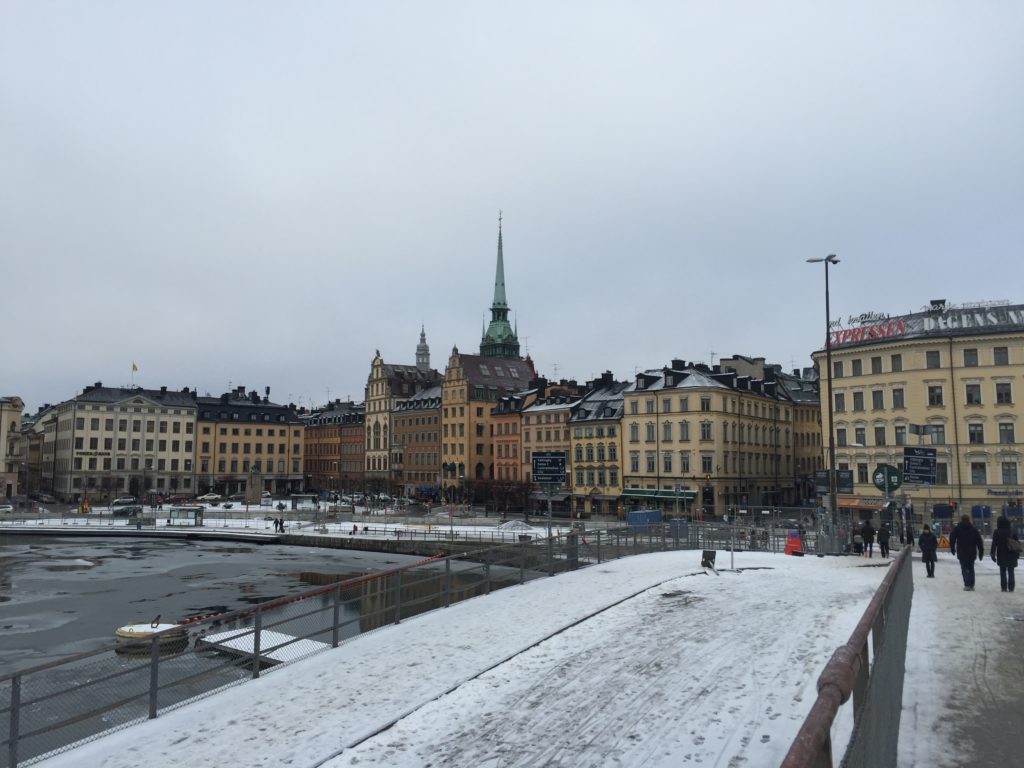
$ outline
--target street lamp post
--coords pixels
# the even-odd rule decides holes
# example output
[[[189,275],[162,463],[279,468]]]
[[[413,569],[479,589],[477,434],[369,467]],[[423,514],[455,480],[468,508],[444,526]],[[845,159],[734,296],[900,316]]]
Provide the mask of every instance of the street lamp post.
[[[836,483],[835,450],[835,442],[833,422],[833,407],[831,341],[830,297],[829,292],[829,266],[838,264],[839,260],[833,253],[826,257],[806,259],[807,263],[824,263],[825,267],[826,351],[827,412],[828,416],[828,424],[829,494],[832,534],[831,541],[835,543],[835,536],[838,529],[838,517]]]

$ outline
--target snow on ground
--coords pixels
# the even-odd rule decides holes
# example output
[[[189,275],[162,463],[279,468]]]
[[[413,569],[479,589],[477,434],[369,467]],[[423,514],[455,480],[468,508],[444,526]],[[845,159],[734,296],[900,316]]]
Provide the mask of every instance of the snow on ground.
[[[42,763],[49,768],[92,765],[116,768],[147,766],[383,766],[680,766],[778,765],[815,698],[817,677],[836,647],[846,641],[886,570],[882,561],[856,558],[799,558],[757,553],[736,553],[736,570],[709,574],[699,567],[698,550],[630,557],[509,588],[352,639],[344,645],[92,743]],[[720,553],[719,565],[728,565],[728,553]]]
[[[976,591],[964,592],[958,561],[947,552],[940,552],[934,579],[927,579],[919,554],[914,554],[914,595],[910,620],[899,749],[899,765],[909,768],[954,768],[958,766],[1009,766],[1023,763],[1020,729],[1024,719],[1024,585],[1011,594],[1000,592],[998,567],[990,560],[976,565]]]

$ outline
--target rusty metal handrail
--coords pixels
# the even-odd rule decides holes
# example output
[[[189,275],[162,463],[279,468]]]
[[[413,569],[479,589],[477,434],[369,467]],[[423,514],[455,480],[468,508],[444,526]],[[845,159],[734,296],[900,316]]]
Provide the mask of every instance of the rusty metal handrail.
[[[907,545],[899,554],[875,593],[847,643],[836,650],[818,679],[818,696],[792,744],[782,764],[782,768],[829,768],[833,765],[831,745],[831,728],[840,706],[849,700],[858,680],[868,674],[868,643],[873,627],[884,614],[883,610],[902,569],[911,567],[911,548]]]

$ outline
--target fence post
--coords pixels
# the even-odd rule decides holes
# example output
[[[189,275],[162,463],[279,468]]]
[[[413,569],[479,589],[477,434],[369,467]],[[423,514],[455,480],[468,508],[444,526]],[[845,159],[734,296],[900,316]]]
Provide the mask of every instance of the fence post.
[[[444,597],[443,604],[444,602],[444,607],[449,607],[451,603],[451,562],[450,557],[445,559],[445,578],[443,591]]]
[[[597,538],[596,543],[596,551],[597,563],[600,564],[601,562],[601,537],[602,533],[599,529],[596,533]]]
[[[341,598],[341,589],[340,582],[338,586],[335,590],[333,612],[332,641],[332,647],[338,647],[339,643],[340,618]]]
[[[399,571],[394,574],[393,587],[393,597],[395,614],[394,621],[395,624],[399,624],[401,620],[401,601],[402,571]]]
[[[148,713],[149,720],[157,717],[158,701],[158,676],[159,654],[159,641],[158,637],[155,633],[151,638],[150,663],[149,715]]]
[[[548,545],[547,549],[548,553],[548,566],[549,576],[554,576],[554,537],[549,534],[548,541]]]
[[[525,582],[526,553],[526,543],[519,543],[520,555],[520,586]]]
[[[17,754],[19,735],[20,720],[21,674],[14,676],[11,681],[11,708],[8,743],[8,763],[13,768],[17,766],[18,758]]]
[[[260,647],[262,620],[261,608],[258,604],[255,610],[253,632],[253,646],[252,663],[253,667],[252,676],[254,680],[260,676]]]
[[[487,549],[484,554],[484,564],[485,586],[485,594],[489,595],[491,591],[491,581],[490,566],[492,551]]]

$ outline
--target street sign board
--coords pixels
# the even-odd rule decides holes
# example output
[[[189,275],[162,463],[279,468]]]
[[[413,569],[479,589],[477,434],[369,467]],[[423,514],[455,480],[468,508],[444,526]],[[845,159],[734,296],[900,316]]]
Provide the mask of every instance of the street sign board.
[[[554,484],[561,485],[565,483],[565,474],[566,454],[562,451],[537,451],[532,454],[532,466],[533,482],[541,484]]]
[[[874,486],[884,493],[890,493],[899,488],[902,483],[902,478],[899,469],[889,464],[879,464],[872,475]]]
[[[836,489],[837,493],[848,494],[853,494],[853,471],[840,469],[836,471]],[[828,470],[818,470],[814,472],[815,492],[823,494],[830,492],[829,483],[829,475]]]
[[[935,485],[936,473],[936,449],[931,448],[904,446],[904,481],[911,484],[928,485]]]

